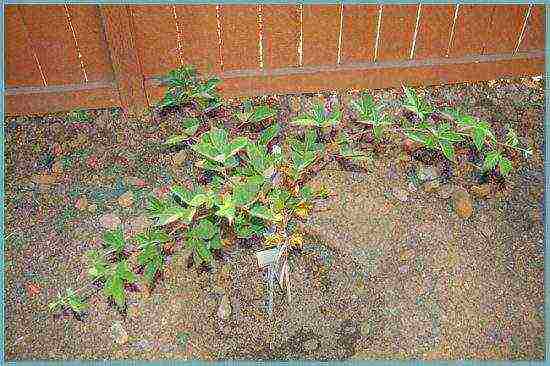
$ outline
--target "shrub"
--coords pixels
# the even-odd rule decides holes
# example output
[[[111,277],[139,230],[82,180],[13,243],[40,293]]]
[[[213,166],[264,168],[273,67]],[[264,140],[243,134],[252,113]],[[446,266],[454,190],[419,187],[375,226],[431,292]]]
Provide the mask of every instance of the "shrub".
[[[368,155],[357,147],[352,131],[341,123],[342,114],[337,107],[329,111],[322,105],[315,105],[311,111],[294,119],[291,124],[306,127],[304,133],[282,137],[280,124],[274,121],[258,134],[248,134],[239,127],[271,121],[277,112],[265,106],[254,106],[248,101],[234,116],[238,126],[232,129],[220,128],[214,122],[196,116],[183,119],[180,132],[169,137],[164,144],[171,145],[183,144],[198,158],[196,165],[203,178],[188,186],[174,185],[166,199],[150,197],[149,214],[155,221],[154,227],[131,238],[124,238],[121,228],[104,234],[104,248],[89,252],[89,275],[94,286],[101,288],[107,299],[123,313],[126,306],[125,290],[133,290],[140,281],[152,290],[166,266],[166,256],[184,247],[190,249],[189,265],[209,270],[226,257],[224,249],[237,240],[260,239],[270,251],[262,253],[262,258],[269,267],[271,290],[276,276],[281,284],[286,283],[287,293],[290,300],[290,282],[287,258],[291,249],[300,247],[303,240],[296,223],[307,218],[316,200],[330,196],[325,187],[314,189],[307,185],[308,180],[328,162],[335,160],[345,167],[357,167]],[[528,150],[519,147],[516,133],[510,129],[503,142],[496,138],[488,123],[451,108],[438,111],[417,96],[414,90],[403,86],[405,96],[404,107],[416,116],[412,121],[397,121],[376,104],[370,95],[364,94],[350,105],[358,114],[357,123],[378,142],[389,131],[396,132],[426,148],[439,151],[450,161],[455,162],[455,144],[471,140],[479,153],[484,155],[482,170],[498,169],[503,176],[509,174],[513,165],[506,155],[511,148],[529,154]],[[159,105],[160,109],[180,105],[192,105],[200,116],[223,105],[216,88],[219,78],[201,79],[191,66],[169,72],[162,80],[169,88]],[[75,291],[69,290],[49,306],[54,312],[69,308],[77,319],[81,319],[86,307],[82,293],[93,286],[89,285]]]

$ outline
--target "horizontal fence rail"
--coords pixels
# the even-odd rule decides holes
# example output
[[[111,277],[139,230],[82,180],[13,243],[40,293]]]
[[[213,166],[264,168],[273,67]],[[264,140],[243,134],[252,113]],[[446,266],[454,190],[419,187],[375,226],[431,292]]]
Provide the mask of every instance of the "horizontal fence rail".
[[[159,100],[163,92],[155,78],[176,67],[192,63],[204,74],[218,74],[222,79],[222,93],[227,96],[247,96],[263,94],[312,92],[337,89],[394,87],[404,83],[411,85],[430,85],[543,74],[545,58],[545,5],[212,5],[167,5],[5,5],[6,113],[12,115],[61,111],[76,108],[97,108],[120,106],[130,114],[139,114]]]

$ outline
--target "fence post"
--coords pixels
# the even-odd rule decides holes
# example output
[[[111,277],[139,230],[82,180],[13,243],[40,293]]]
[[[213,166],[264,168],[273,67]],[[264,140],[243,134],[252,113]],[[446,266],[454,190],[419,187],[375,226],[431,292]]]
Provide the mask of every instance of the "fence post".
[[[126,115],[141,116],[149,106],[144,85],[144,79],[134,41],[131,14],[129,7],[124,5],[101,5],[99,6],[112,63],[113,69],[122,107]]]

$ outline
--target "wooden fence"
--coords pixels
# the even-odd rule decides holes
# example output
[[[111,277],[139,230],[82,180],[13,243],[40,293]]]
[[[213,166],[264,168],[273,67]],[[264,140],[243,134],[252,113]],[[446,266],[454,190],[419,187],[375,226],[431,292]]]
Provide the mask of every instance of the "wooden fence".
[[[380,88],[398,86],[403,82],[412,85],[428,85],[540,74],[544,73],[545,5],[219,5],[117,5],[5,5],[5,55],[6,111],[10,115],[53,112],[78,108],[96,108],[120,106],[130,113],[138,113],[158,100],[162,92],[154,78],[179,65],[194,64],[205,74],[219,74],[223,80],[222,93],[227,96],[309,92],[350,88]]]

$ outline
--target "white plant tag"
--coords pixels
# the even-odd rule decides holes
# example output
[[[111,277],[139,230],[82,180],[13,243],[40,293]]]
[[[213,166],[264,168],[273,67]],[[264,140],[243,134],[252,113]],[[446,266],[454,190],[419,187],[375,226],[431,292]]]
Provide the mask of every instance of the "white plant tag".
[[[263,268],[275,262],[276,259],[279,252],[279,248],[276,247],[271,249],[260,251],[261,252],[256,252],[256,256],[258,261],[259,268]]]

